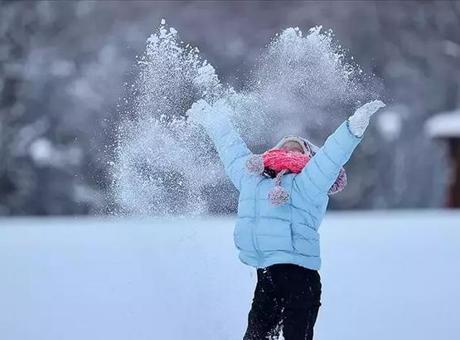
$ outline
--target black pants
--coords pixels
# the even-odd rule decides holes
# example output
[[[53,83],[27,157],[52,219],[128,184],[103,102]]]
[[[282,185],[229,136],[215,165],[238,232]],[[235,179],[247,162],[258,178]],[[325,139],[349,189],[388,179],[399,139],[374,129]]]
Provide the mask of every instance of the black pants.
[[[251,309],[248,316],[248,327],[243,340],[253,340],[276,339],[282,329],[284,340],[313,340],[313,329],[320,305],[321,289],[321,281],[318,271],[308,269],[292,264],[277,264],[261,269],[257,269],[257,283]]]

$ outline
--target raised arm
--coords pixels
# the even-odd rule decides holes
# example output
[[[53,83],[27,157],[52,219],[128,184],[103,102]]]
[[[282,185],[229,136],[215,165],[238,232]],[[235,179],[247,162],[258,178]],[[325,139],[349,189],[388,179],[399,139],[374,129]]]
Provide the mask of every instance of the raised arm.
[[[241,188],[241,181],[243,177],[248,175],[245,171],[245,163],[248,157],[252,155],[251,151],[247,147],[245,143],[235,130],[229,118],[231,108],[222,101],[219,101],[211,106],[204,100],[200,100],[193,104],[191,108],[187,113],[189,120],[203,126],[213,142],[215,146],[220,158],[223,163],[225,171],[227,175],[238,190]]]
[[[327,195],[328,191],[336,180],[342,166],[348,161],[357,145],[359,144],[368,125],[371,116],[379,109],[386,105],[382,102],[377,100],[368,103],[359,108],[356,112],[337,128],[335,132],[328,137],[325,143],[308,163],[301,173],[296,177],[295,181],[298,189],[305,193],[309,198],[314,199],[323,195]]]

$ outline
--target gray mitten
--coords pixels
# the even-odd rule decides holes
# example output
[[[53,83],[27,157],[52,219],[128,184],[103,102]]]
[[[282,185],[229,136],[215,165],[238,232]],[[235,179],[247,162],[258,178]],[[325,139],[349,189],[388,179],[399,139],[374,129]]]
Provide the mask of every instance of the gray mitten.
[[[193,123],[201,125],[207,127],[214,126],[214,124],[222,123],[230,117],[232,113],[232,109],[227,103],[225,99],[220,99],[213,103],[213,105],[208,104],[208,102],[203,99],[199,99],[196,103],[192,104],[192,107],[185,113],[189,121]]]
[[[362,137],[369,123],[371,116],[377,111],[381,108],[385,107],[385,105],[382,101],[378,100],[374,100],[365,104],[356,110],[354,114],[348,118],[348,126],[351,132],[357,137]]]
[[[203,99],[201,99],[196,102],[192,104],[191,108],[186,112],[186,116],[188,117],[188,121],[195,123],[195,124],[204,125],[211,120],[212,112],[213,111],[211,105],[210,105]]]

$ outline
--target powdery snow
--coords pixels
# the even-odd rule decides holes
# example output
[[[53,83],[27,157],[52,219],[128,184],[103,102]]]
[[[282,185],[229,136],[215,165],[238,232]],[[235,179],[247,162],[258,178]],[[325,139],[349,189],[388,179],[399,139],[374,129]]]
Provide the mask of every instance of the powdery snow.
[[[255,282],[254,270],[239,263],[232,241],[234,217],[181,219],[34,218],[0,219],[0,335],[4,340],[124,340],[128,339],[143,340],[159,339],[176,340],[237,340],[242,338]],[[460,267],[457,262],[460,257],[460,213],[444,211],[416,212],[381,212],[330,213],[321,227],[323,266],[321,272],[323,287],[322,306],[316,328],[317,339],[326,340],[429,340],[434,339],[457,340],[460,329],[458,317]]]
[[[451,112],[441,113],[436,115],[427,120],[425,127],[428,135],[434,138],[451,137],[460,137],[460,110]]]

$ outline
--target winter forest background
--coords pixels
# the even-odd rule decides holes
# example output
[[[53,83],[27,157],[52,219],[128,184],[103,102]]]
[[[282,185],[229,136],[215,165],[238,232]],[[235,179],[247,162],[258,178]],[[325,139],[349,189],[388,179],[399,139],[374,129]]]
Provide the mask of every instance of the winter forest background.
[[[363,144],[348,166],[350,177],[350,187],[331,201],[332,209],[416,208],[444,206],[447,174],[444,144],[436,143],[424,132],[424,122],[434,114],[456,109],[460,104],[460,1],[336,1],[332,2],[266,1],[185,1],[54,1],[0,1],[0,215],[17,215],[105,214],[116,209],[111,190],[111,167],[116,129],[123,115],[130,113],[129,90],[137,75],[136,57],[144,51],[147,39],[163,18],[178,31],[181,39],[199,48],[203,57],[213,65],[221,80],[239,89],[259,54],[275,34],[288,27],[298,26],[305,31],[317,25],[332,29],[336,38],[350,53],[365,72],[375,74],[388,108],[375,119]],[[316,129],[305,127],[303,134],[322,141],[349,112],[342,112],[334,119],[318,117]],[[235,210],[235,201],[209,190],[209,212],[227,213]],[[262,150],[272,145],[250,145],[251,148]]]

